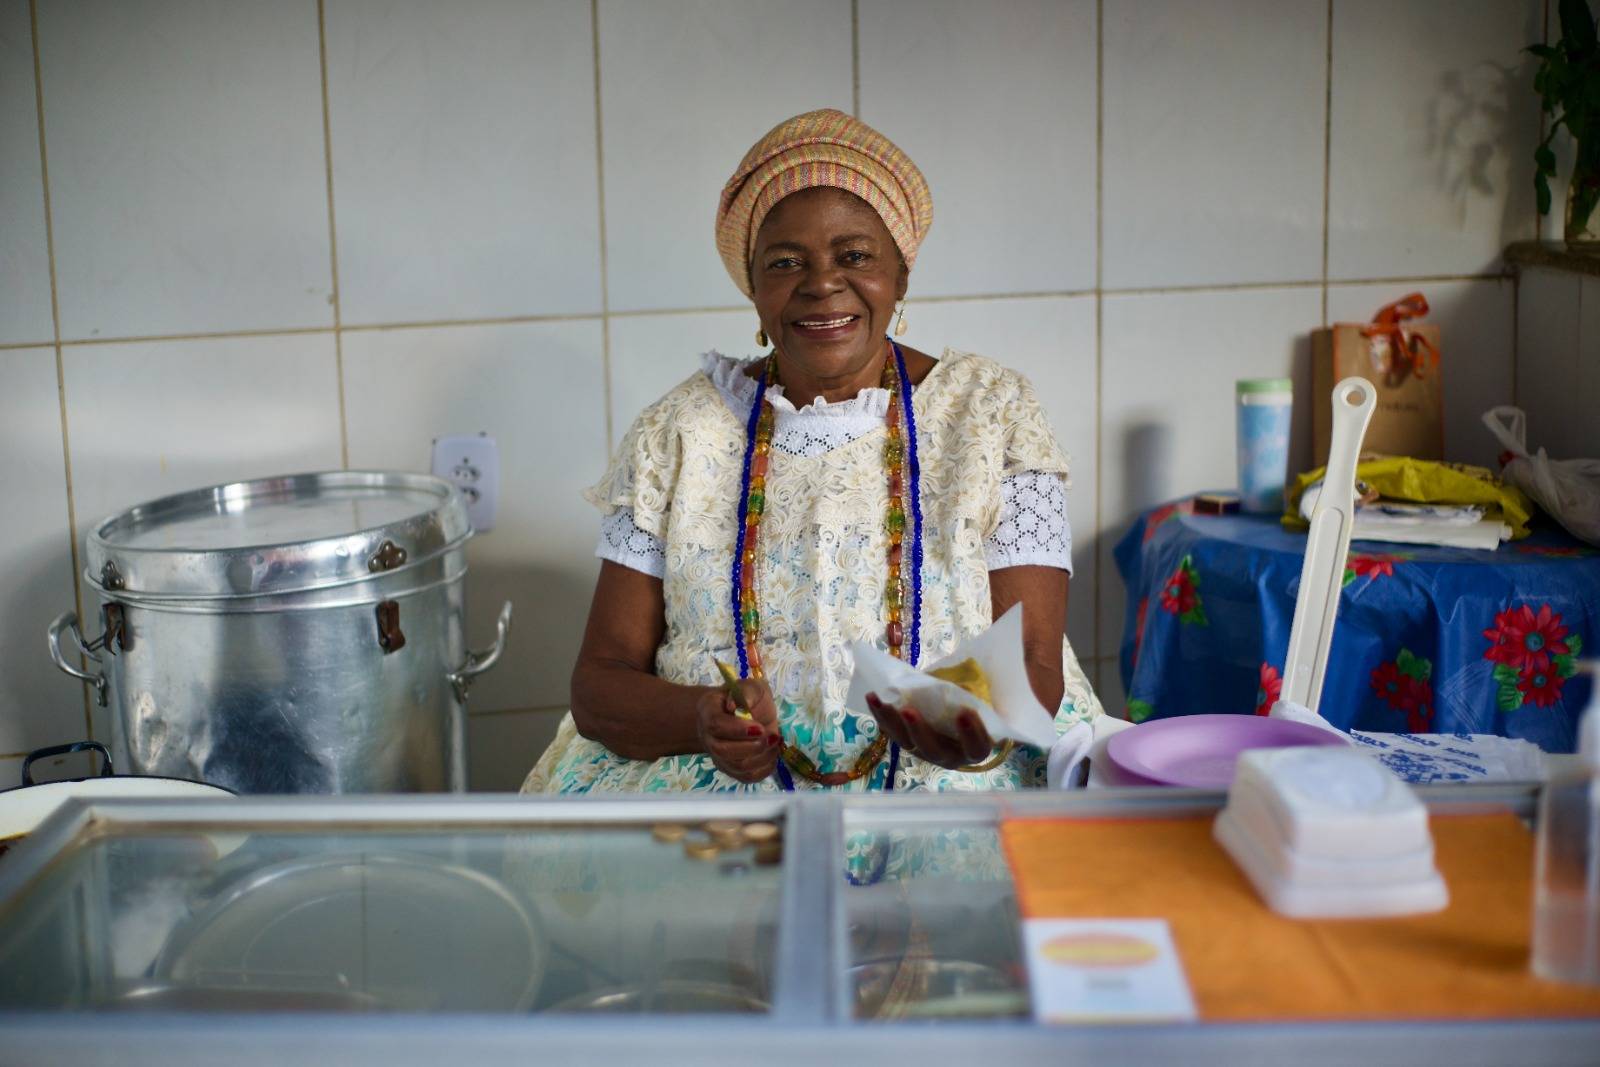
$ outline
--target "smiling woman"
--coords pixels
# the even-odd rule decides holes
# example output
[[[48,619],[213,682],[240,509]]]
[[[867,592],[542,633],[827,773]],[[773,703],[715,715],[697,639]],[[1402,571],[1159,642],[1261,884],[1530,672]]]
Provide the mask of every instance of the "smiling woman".
[[[1063,634],[1071,563],[1065,500],[1067,465],[1026,379],[985,358],[947,350],[938,359],[892,341],[918,250],[932,220],[931,196],[921,173],[893,143],[849,115],[824,109],[783,122],[753,146],[722,191],[716,243],[733,282],[754,302],[764,354],[746,362],[708,353],[699,371],[639,416],[589,499],[602,509],[601,571],[572,685],[572,712],[524,784],[524,791],[847,788],[856,790],[1016,788],[1044,783],[1044,751],[994,745],[974,713],[961,715],[956,736],[935,732],[912,707],[894,707],[869,694],[867,707],[846,707],[853,641],[865,640],[913,664],[932,662],[1020,602],[1029,683],[1062,729],[1101,710]],[[739,675],[735,685],[718,684],[720,665]]]

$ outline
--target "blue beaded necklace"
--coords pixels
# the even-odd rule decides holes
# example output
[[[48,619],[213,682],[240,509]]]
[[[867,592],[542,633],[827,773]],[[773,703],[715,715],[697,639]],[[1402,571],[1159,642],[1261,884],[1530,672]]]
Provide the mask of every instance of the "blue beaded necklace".
[[[902,352],[898,344],[887,338],[893,355],[904,420],[911,526],[911,623],[905,661],[915,667],[920,657],[920,621],[922,598],[923,520],[920,496],[920,469],[912,391]],[[764,363],[747,423],[747,438],[742,461],[737,530],[731,571],[734,638],[741,679],[750,677],[751,666],[745,644],[745,606],[741,600],[747,524],[750,518],[752,468],[756,453],[757,431],[766,397],[769,369]],[[893,791],[900,752],[898,744],[891,744],[884,791]],[[789,792],[795,791],[793,777],[784,759],[779,758],[777,772],[782,789]]]

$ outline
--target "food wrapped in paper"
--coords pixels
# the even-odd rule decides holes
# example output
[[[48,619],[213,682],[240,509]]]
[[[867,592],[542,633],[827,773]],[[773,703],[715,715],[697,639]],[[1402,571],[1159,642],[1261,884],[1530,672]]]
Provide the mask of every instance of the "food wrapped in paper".
[[[1014,740],[1042,749],[1051,747],[1056,738],[1052,714],[1037,701],[1027,677],[1022,642],[1022,605],[1013,606],[987,630],[920,670],[865,642],[853,642],[854,669],[847,698],[848,709],[867,715],[866,693],[874,693],[882,702],[898,707],[913,707],[933,729],[957,737],[956,715],[965,707],[975,710],[992,740]],[[934,669],[966,684],[931,676]],[[988,700],[981,697],[987,684]]]

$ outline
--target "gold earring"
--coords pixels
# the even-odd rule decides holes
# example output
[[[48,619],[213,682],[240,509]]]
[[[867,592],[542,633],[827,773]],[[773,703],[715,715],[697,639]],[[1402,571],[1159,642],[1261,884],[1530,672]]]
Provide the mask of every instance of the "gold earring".
[[[902,300],[898,309],[896,322],[893,332],[895,336],[902,336],[906,332],[906,328],[904,301]]]
[[[756,345],[762,348],[766,348],[769,343],[768,338],[763,328],[758,328],[755,334]]]

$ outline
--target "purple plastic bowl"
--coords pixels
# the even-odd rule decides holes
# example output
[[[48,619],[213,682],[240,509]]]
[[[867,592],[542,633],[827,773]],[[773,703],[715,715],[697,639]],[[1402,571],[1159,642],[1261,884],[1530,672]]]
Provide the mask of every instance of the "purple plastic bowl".
[[[1250,715],[1213,714],[1183,716],[1152,721],[1117,733],[1107,742],[1105,753],[1122,778],[1141,779],[1161,785],[1224,790],[1232,783],[1239,754],[1250,749],[1313,746],[1338,746],[1347,743],[1337,736],[1317,727],[1286,720]]]

